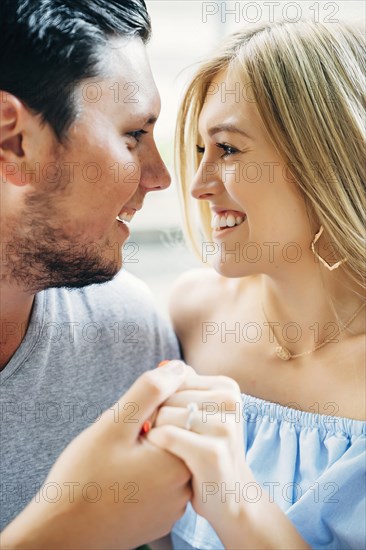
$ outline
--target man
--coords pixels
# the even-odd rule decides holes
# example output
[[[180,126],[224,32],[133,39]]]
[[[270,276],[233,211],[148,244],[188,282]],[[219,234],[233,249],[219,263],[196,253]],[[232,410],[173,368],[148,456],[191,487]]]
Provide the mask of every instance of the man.
[[[179,364],[146,373],[131,387],[137,376],[155,367],[161,360],[179,358],[178,346],[170,328],[157,316],[144,285],[120,269],[122,265],[121,248],[130,233],[126,224],[141,209],[146,193],[167,188],[171,180],[154,143],[153,130],[160,108],[159,96],[146,57],[145,44],[150,34],[150,22],[143,0],[2,0],[0,31],[0,150],[1,172],[1,362],[0,383],[1,417],[1,511],[2,547],[7,548],[100,548],[133,547],[166,534],[183,512],[191,494],[189,484],[190,474],[182,462],[139,437],[142,424],[165,399],[182,385],[186,370]]]

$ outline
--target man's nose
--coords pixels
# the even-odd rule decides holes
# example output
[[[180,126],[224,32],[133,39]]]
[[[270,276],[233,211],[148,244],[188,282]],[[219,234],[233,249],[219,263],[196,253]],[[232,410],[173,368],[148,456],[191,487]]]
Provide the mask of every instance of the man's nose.
[[[211,162],[201,163],[190,186],[190,193],[195,199],[208,200],[210,197],[219,193],[221,188],[220,177],[220,169],[218,164]]]
[[[142,169],[140,183],[140,187],[144,188],[146,192],[163,190],[169,187],[171,182],[171,177],[156,147],[154,147],[154,151],[143,164]]]

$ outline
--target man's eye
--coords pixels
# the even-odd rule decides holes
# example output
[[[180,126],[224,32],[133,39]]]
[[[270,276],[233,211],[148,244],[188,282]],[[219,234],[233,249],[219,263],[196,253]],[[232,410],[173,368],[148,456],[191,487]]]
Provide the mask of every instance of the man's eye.
[[[141,129],[141,130],[129,132],[128,135],[132,137],[138,142],[139,142],[141,137],[149,132],[146,131]]]
[[[224,150],[224,154],[220,157],[222,158],[226,158],[226,157],[234,155],[241,152],[237,149],[225,143],[216,143],[216,147],[220,148],[220,149]]]
[[[205,148],[201,146],[197,145],[196,146],[196,150],[198,154],[204,154],[205,150]]]

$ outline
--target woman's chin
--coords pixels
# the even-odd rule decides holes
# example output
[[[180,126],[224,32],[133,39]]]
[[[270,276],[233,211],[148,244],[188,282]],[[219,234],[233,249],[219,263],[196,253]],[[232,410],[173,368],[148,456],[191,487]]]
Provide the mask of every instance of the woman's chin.
[[[248,276],[253,274],[253,269],[252,269],[243,263],[236,263],[235,260],[222,262],[221,258],[219,257],[213,260],[212,265],[216,272],[224,277],[231,278],[239,278]]]

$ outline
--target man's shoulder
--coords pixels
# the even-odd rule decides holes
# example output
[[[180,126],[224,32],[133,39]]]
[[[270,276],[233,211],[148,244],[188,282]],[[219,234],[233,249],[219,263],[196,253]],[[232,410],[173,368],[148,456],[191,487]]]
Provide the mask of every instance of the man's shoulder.
[[[109,320],[113,315],[119,318],[124,317],[127,312],[130,315],[134,313],[139,316],[144,315],[155,315],[155,306],[152,294],[147,285],[142,281],[133,275],[122,269],[111,281],[101,284],[87,286],[80,289],[50,289],[48,292],[50,298],[57,303],[58,309],[70,310],[88,313],[94,317],[102,317],[107,316]]]
[[[112,299],[118,297],[134,300],[139,299],[143,301],[147,301],[152,304],[153,303],[152,294],[146,283],[134,275],[123,269],[110,281],[102,284],[95,285],[91,285],[82,289],[82,293],[93,298],[98,299],[104,298],[107,299]]]
[[[46,319],[49,324],[61,326],[64,334],[68,328],[74,334],[70,353],[75,353],[74,348],[78,350],[78,355],[88,356],[91,361],[102,352],[104,358],[108,358],[112,363],[123,359],[124,365],[133,363],[137,356],[143,361],[140,369],[133,367],[137,374],[155,366],[163,359],[179,357],[179,353],[176,340],[170,324],[156,309],[152,293],[144,282],[122,269],[112,281],[98,285],[92,285],[75,290],[62,288],[46,290]],[[67,353],[63,346],[61,354]]]

